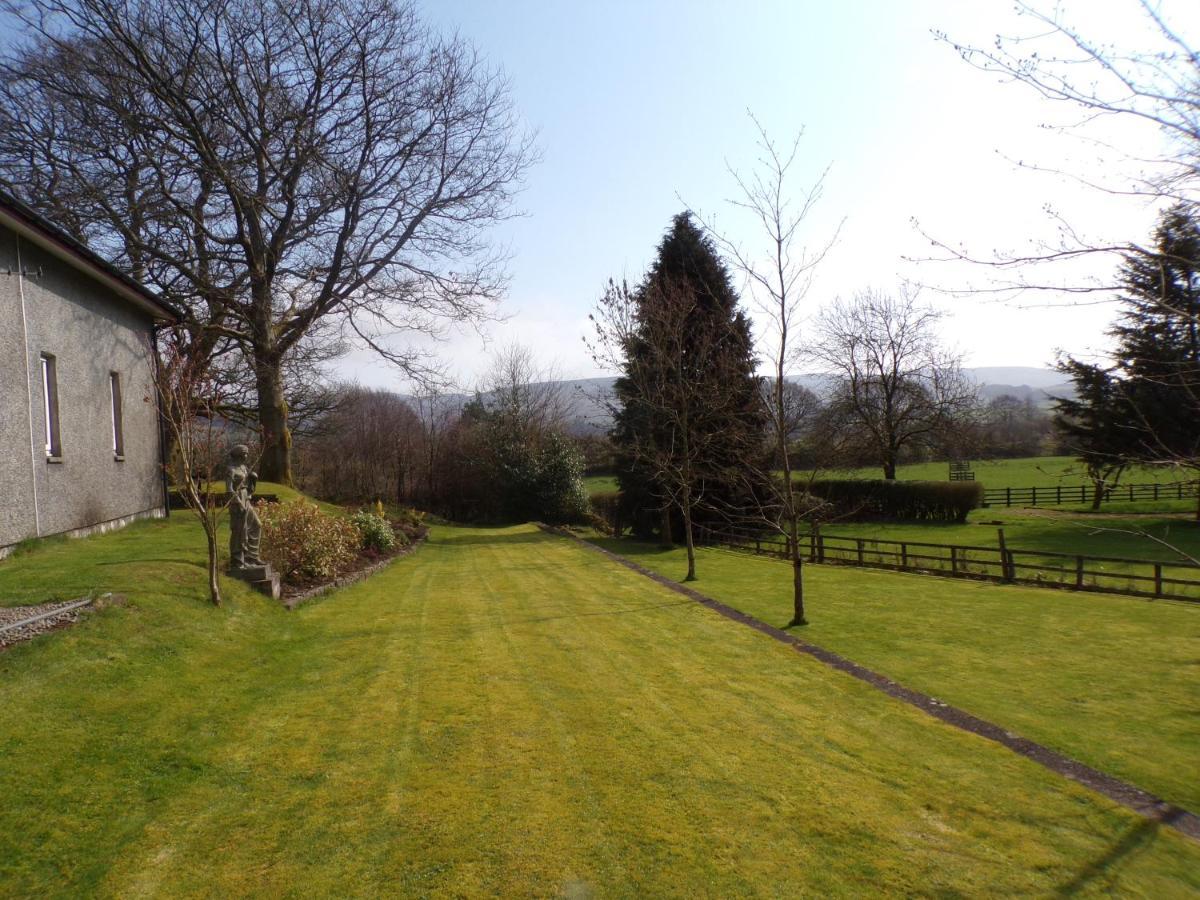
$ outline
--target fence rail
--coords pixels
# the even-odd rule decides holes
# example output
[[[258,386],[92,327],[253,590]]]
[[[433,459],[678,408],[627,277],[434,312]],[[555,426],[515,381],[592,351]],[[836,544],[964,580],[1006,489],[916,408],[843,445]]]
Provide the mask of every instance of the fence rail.
[[[1050,506],[1091,503],[1094,496],[1094,488],[1089,485],[1055,485],[1057,486],[984,489],[983,506]],[[1118,485],[1106,488],[1102,502],[1131,502],[1145,500],[1182,500],[1196,497],[1200,482],[1180,482]]]
[[[810,563],[857,566],[1019,584],[1200,602],[1200,566],[1187,562],[1173,562],[1079,555],[995,546],[947,545],[913,541],[892,541],[821,534],[801,535],[801,551]],[[781,559],[788,559],[787,544],[777,536],[746,531],[699,528],[697,538],[702,542]]]

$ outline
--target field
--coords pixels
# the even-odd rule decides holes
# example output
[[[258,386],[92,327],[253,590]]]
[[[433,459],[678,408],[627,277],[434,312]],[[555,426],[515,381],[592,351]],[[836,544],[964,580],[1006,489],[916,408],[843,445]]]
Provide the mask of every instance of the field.
[[[566,541],[525,526],[505,529],[436,528],[429,544],[373,578],[290,614],[232,582],[223,609],[205,606],[197,528],[180,516],[83,541],[51,541],[0,564],[0,596],[42,599],[51,586],[66,596],[88,588],[124,590],[130,602],[0,654],[0,896],[518,895],[979,894],[1115,893],[1149,897],[1189,896],[1200,890],[1200,845],[1143,819],[1001,748],[946,726]],[[1116,705],[1103,722],[1134,716],[1103,749],[1117,762],[1125,730],[1142,729],[1142,756],[1166,770],[1180,750],[1157,721],[1184,689],[1170,667],[1193,619],[1179,619],[1134,669],[1155,686],[1149,705],[1121,697],[1138,686],[1107,644],[1122,621],[1122,643],[1140,648],[1153,629],[1140,614],[1074,621],[1115,674],[1061,698],[1054,651],[1037,665],[1022,655],[1023,674],[1090,731],[1092,706]]]
[[[585,488],[589,496],[602,493],[606,493],[618,490],[618,485],[616,476],[612,475],[596,475],[584,477],[584,482]]]
[[[998,547],[998,529],[1003,528],[1007,545],[1011,548],[1093,556],[1120,557],[1170,562],[1185,558],[1171,547],[1200,559],[1200,524],[1188,518],[1151,515],[1089,515],[1057,510],[984,509],[971,512],[967,523],[830,522],[822,530],[832,535],[869,539]]]
[[[805,568],[810,625],[801,631],[804,639],[835,651],[888,676],[1189,807],[1200,808],[1200,788],[1193,775],[1200,744],[1200,722],[1196,717],[1195,645],[1200,636],[1200,605],[1000,585],[827,566]],[[782,562],[731,551],[700,549],[695,589],[782,628],[791,618],[790,567]],[[665,551],[627,539],[597,538],[596,542],[674,579],[686,572],[684,550]]]
[[[986,488],[1051,487],[1058,485],[1075,485],[1088,483],[1085,469],[1077,459],[1067,456],[975,461],[970,464],[976,480],[982,483]],[[1169,467],[1135,466],[1126,470],[1120,479],[1126,483],[1165,483],[1193,479],[1193,475]],[[949,478],[948,464],[943,461],[900,465],[897,469],[897,480],[922,480],[945,481]],[[821,471],[817,477],[882,479],[881,467],[862,467],[853,469]]]

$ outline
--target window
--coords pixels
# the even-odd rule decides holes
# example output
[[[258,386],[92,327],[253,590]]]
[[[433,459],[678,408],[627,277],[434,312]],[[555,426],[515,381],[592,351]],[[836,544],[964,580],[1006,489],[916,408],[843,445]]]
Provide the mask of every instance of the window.
[[[122,397],[120,379],[120,373],[110,372],[110,388],[112,423],[112,446],[115,459],[119,461],[124,459],[122,407]]]
[[[41,365],[45,427],[45,452],[49,460],[56,461],[61,458],[62,452],[60,437],[58,396],[57,395],[56,358],[49,354],[41,354]]]

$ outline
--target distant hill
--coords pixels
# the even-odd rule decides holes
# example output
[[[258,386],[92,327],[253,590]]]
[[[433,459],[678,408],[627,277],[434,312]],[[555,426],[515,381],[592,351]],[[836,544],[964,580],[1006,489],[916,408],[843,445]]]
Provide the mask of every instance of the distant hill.
[[[1073,392],[1070,383],[1065,381],[1060,373],[1052,369],[1031,367],[977,367],[964,370],[979,383],[981,398],[986,402],[1004,395],[1013,395],[1023,400],[1030,399],[1040,407],[1048,407],[1054,397],[1071,396]],[[570,431],[580,435],[605,432],[610,426],[610,418],[603,400],[610,395],[615,378],[603,377],[558,382],[570,407]],[[828,380],[823,376],[803,375],[791,379],[820,395],[826,392]]]

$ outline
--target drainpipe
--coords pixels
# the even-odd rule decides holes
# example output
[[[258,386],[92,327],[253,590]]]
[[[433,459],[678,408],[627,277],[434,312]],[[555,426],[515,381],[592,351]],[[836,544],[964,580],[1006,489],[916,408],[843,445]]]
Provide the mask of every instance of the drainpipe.
[[[161,395],[158,388],[159,379],[161,374],[158,350],[158,337],[161,326],[158,322],[151,320],[151,340],[149,348],[151,359],[154,397],[158,420],[159,455],[160,461],[160,477],[163,507],[166,517],[170,517],[170,501],[168,471],[168,461],[166,457],[166,424]]]
[[[41,537],[37,469],[37,452],[32,399],[32,376],[29,365],[29,346],[26,316],[26,302],[23,288],[24,278],[24,271],[21,253],[21,239],[19,234],[14,234],[16,245],[17,269],[17,281],[20,303],[25,371],[26,375],[27,410],[30,436],[30,446],[31,476],[36,537]]]

